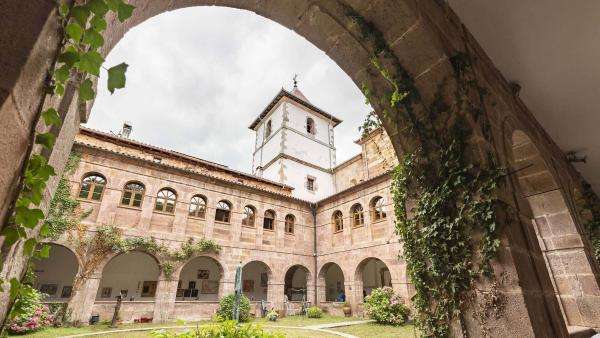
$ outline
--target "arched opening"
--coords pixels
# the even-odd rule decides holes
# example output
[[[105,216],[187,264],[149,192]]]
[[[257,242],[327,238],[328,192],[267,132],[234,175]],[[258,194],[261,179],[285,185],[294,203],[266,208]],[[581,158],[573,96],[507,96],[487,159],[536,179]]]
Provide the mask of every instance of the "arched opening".
[[[220,292],[222,288],[223,269],[219,262],[210,257],[203,256],[194,258],[185,264],[180,273],[178,283],[176,298],[178,300],[218,301]]]
[[[252,261],[243,266],[242,273],[242,293],[252,301],[268,301],[268,291],[269,285],[272,275],[271,269],[264,262],[258,261]]]
[[[284,293],[287,301],[304,301],[308,300],[307,290],[308,284],[310,280],[310,275],[309,270],[305,267],[301,265],[294,265],[287,270],[285,275],[284,282]]]
[[[587,326],[596,327],[600,326],[600,319],[598,315],[600,307],[600,290],[590,256],[586,252],[586,241],[581,235],[581,231],[576,224],[573,216],[565,201],[564,189],[554,177],[541,154],[528,135],[519,130],[515,130],[511,138],[512,155],[511,164],[519,194],[518,199],[525,202],[527,207],[520,209],[521,216],[529,219],[537,237],[552,284],[555,293],[561,307],[564,318],[568,326]]]
[[[79,269],[79,263],[74,253],[69,249],[63,246],[54,244],[49,244],[51,247],[49,258],[33,259],[34,267],[34,273],[35,277],[34,286],[37,290],[49,295],[43,300],[47,302],[68,302],[72,295],[74,279]]]
[[[96,301],[110,301],[115,300],[115,297],[121,294],[124,300],[133,301],[152,301],[155,299],[159,273],[159,266],[155,258],[145,252],[134,251],[118,255],[110,260],[103,269],[102,276],[96,297]]]
[[[374,289],[380,288],[385,286],[392,287],[392,283],[390,271],[386,264],[380,259],[372,257],[364,260],[358,265],[355,275],[355,277],[357,288],[362,286],[362,292],[363,298],[371,294]]]
[[[344,302],[346,299],[346,293],[344,281],[344,275],[342,270],[338,264],[330,262],[326,264],[322,267],[319,275],[319,279],[320,279],[325,288],[325,292],[324,297],[326,302]]]

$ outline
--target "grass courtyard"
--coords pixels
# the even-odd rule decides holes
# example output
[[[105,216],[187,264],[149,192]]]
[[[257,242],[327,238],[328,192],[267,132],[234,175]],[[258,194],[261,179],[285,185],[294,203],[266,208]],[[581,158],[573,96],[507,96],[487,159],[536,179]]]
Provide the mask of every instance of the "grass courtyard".
[[[76,328],[72,327],[64,328],[49,328],[27,335],[15,335],[9,337],[43,338],[52,338],[86,333],[103,332],[107,333],[93,336],[91,337],[111,338],[132,338],[151,337],[150,331],[112,332],[109,331],[139,328],[157,328],[162,327],[207,325],[213,323],[209,321],[198,321],[200,322],[157,324],[122,324],[116,329],[111,329],[107,325],[101,324]],[[265,326],[266,331],[273,333],[284,334],[288,338],[310,338],[314,337],[323,338],[332,338],[340,336],[316,331],[301,329],[304,327],[322,324],[338,323],[358,320],[355,318],[351,318],[325,315],[321,318],[315,319],[294,316],[282,318],[274,323],[262,318],[253,319],[251,322]],[[416,337],[412,324],[399,327],[387,326],[370,323],[356,325],[332,328],[327,330],[346,333],[362,338],[411,338]],[[267,328],[266,326],[283,326],[296,327],[299,329],[291,328]]]

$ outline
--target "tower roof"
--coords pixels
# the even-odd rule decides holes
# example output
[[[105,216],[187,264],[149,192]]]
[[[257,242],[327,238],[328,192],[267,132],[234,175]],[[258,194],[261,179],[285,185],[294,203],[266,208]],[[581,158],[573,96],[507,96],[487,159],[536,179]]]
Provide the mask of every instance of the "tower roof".
[[[284,97],[286,97],[323,116],[325,118],[332,121],[334,127],[343,121],[332,115],[313,105],[297,87],[293,87],[295,88],[290,92],[282,88],[278,94],[274,97],[257,118],[253,121],[248,128],[254,130],[258,124],[262,121],[276,104]]]

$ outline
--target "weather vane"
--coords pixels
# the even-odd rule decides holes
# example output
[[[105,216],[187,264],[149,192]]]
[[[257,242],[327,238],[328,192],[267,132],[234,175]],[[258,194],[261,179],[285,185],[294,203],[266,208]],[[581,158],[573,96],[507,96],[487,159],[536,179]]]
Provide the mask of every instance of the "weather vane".
[[[298,75],[296,74],[294,74],[293,79],[294,88],[297,88],[297,79]]]

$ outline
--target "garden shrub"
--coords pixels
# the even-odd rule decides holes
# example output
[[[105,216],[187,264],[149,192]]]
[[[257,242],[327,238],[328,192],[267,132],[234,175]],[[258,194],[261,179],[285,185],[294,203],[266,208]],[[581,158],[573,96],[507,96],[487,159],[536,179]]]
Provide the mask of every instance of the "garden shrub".
[[[222,338],[285,338],[285,336],[280,334],[265,333],[260,325],[254,326],[251,324],[247,324],[240,326],[236,325],[235,321],[226,321],[221,323],[195,329],[195,330],[178,334],[171,331],[161,330],[152,332],[151,334],[153,338],[213,338],[217,337]]]
[[[310,318],[320,318],[323,316],[323,312],[320,307],[315,306],[311,306],[307,311],[307,317]]]
[[[11,314],[13,316],[8,325],[8,332],[15,334],[24,334],[33,332],[44,328],[52,324],[53,320],[53,317],[48,307],[40,302],[45,295],[29,286],[31,285],[24,284],[21,288],[21,295],[13,307]]]
[[[266,319],[270,321],[276,321],[279,317],[279,313],[277,311],[273,310],[266,314]]]
[[[365,298],[365,308],[367,315],[378,323],[392,325],[401,325],[405,323],[410,312],[407,306],[403,304],[403,302],[400,296],[394,293],[393,289],[389,287],[373,289],[371,294]]]
[[[235,294],[228,294],[221,299],[220,303],[220,307],[217,314],[222,320],[233,320],[233,311],[235,299]],[[249,320],[250,314],[250,301],[246,296],[242,294],[240,301],[240,311],[239,318],[240,322],[244,322]]]

